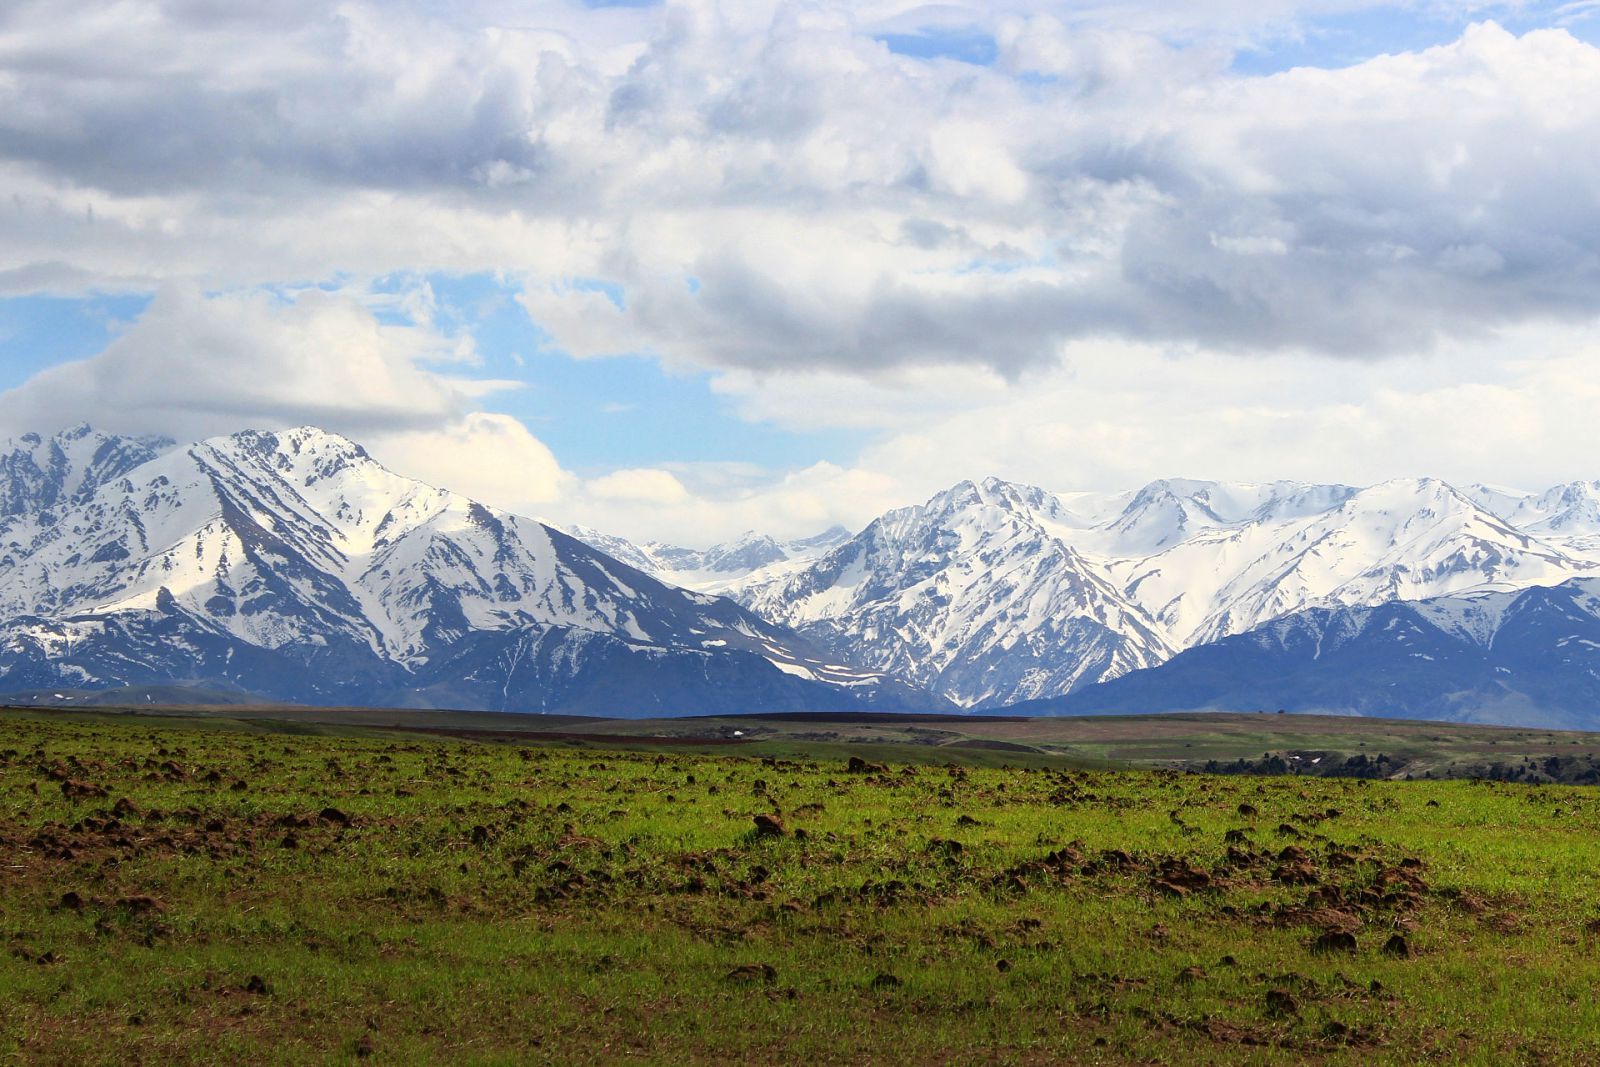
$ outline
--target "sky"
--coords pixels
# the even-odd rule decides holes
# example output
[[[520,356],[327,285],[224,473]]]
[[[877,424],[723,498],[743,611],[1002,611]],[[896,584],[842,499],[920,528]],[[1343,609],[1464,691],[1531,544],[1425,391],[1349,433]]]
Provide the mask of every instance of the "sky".
[[[13,0],[0,6],[0,437],[77,425],[186,439],[311,423],[355,437],[391,468],[525,515],[699,547],[753,529],[789,537],[864,522],[964,478],[992,475],[1061,490],[1125,490],[1159,477],[1370,482],[1417,475],[1538,489],[1600,471],[1600,1],[1356,0],[1003,0],[997,3],[409,0],[237,4],[221,0]]]

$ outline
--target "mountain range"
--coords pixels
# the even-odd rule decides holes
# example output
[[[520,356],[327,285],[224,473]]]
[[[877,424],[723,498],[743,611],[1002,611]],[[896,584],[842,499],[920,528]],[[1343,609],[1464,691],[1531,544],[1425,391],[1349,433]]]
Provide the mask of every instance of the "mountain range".
[[[777,710],[1017,709],[1037,713],[1219,708],[1276,708],[1527,721],[1600,722],[1592,649],[1600,647],[1594,591],[1600,584],[1600,482],[1576,482],[1533,493],[1414,477],[1367,486],[1162,480],[1129,492],[1055,492],[993,478],[961,482],[916,505],[889,510],[854,534],[840,527],[794,541],[753,533],[707,550],[646,542],[514,516],[386,470],[353,441],[314,428],[237,434],[183,446],[166,439],[115,437],[82,426],[53,437],[27,435],[0,450],[0,693],[187,690],[222,698],[642,715]]]
[[[52,439],[24,438],[11,447],[4,465],[15,513],[0,520],[0,682],[6,691],[192,686],[198,691],[312,703],[651,714],[725,711],[923,707],[939,702],[879,672],[839,664],[799,635],[768,623],[732,601],[663,583],[553,528],[392,473],[347,438],[308,428],[277,433],[245,432],[184,447],[107,437],[82,426]]]
[[[794,628],[846,658],[913,681],[965,708],[989,709],[1066,696],[1130,674],[1147,674],[1189,649],[1207,646],[1313,608],[1366,607],[1454,595],[1545,587],[1600,574],[1600,484],[1583,482],[1526,495],[1423,478],[1396,480],[1365,488],[1285,482],[1245,484],[1162,479],[1132,493],[1056,493],[994,479],[961,483],[917,506],[889,511],[846,542],[812,559],[758,568],[716,586],[764,617]],[[666,573],[667,578],[693,584],[696,575]]]
[[[1338,711],[1346,713],[1508,724],[1594,728],[1600,709],[1600,579],[1577,579],[1557,586],[1351,607],[1319,607],[1297,612],[1245,633],[1189,649],[1158,669],[1137,672],[1061,697],[1015,705],[1010,711],[1023,714],[1100,714],[1163,710],[1239,710]]]

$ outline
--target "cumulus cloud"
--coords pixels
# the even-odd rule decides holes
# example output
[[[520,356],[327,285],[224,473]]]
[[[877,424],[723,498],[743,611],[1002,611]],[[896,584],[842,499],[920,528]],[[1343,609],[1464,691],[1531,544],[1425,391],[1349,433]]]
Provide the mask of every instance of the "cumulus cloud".
[[[381,433],[365,442],[371,455],[398,473],[461,493],[486,504],[519,514],[535,515],[570,495],[578,486],[577,478],[562,469],[554,454],[518,420],[501,414],[473,412],[435,428]]]
[[[689,494],[678,478],[668,471],[657,469],[622,469],[598,478],[589,484],[588,491],[598,500],[655,505],[676,505],[689,500]]]
[[[1123,342],[1083,342],[1070,347],[1063,366],[1014,385],[962,371],[917,372],[888,385],[863,388],[846,377],[815,377],[804,387],[758,375],[723,381],[728,396],[755,417],[790,426],[883,424],[888,431],[861,452],[853,464],[882,478],[894,503],[917,500],[961,478],[998,475],[1059,490],[1119,490],[1174,476],[1252,481],[1285,478],[1363,484],[1406,475],[1441,477],[1462,484],[1479,481],[1534,488],[1593,475],[1600,430],[1585,413],[1600,397],[1592,369],[1600,355],[1600,338],[1584,329],[1527,326],[1489,342],[1452,342],[1431,353],[1346,365],[1335,376],[1316,357],[1289,352],[1243,361],[1225,354]]]
[[[309,289],[287,297],[258,290],[210,297],[189,286],[170,285],[160,291],[145,312],[98,356],[50,368],[0,397],[0,426],[12,431],[36,428],[41,416],[54,423],[85,421],[109,431],[152,432],[195,438],[251,426],[265,429],[309,422],[356,436],[431,427],[466,415],[469,393],[482,391],[483,383],[457,383],[424,367],[429,360],[456,358],[459,344],[424,325],[385,325],[355,296]]]
[[[149,311],[95,359],[55,368],[0,399],[0,429],[72,421],[189,435],[312,421],[362,437],[393,466],[510,508],[699,543],[754,527],[790,534],[867,517],[962,476],[998,473],[1060,487],[1122,487],[1160,474],[1382,478],[1400,461],[1426,473],[1530,481],[1592,447],[1578,403],[1600,298],[1600,51],[1557,29],[1516,34],[1483,20],[1443,46],[1325,69],[1243,77],[1230,64],[1240,48],[1367,5],[1359,0],[1120,0],[1116,3],[699,2],[594,9],[581,2],[292,0],[266,8],[151,0],[16,0],[0,8],[0,293],[157,292]],[[484,410],[501,384],[468,378],[471,348],[431,325],[424,291],[377,313],[361,281],[393,272],[492,271],[523,286],[522,304],[558,347],[581,359],[638,351],[717,373],[715,387],[751,420],[874,431],[875,441],[853,462],[766,473],[666,463],[577,479],[521,424]],[[994,39],[992,65],[896,55],[884,38],[933,34]],[[1412,9],[1458,20],[1517,9],[1471,0],[1418,0]],[[1466,416],[1480,429],[1466,442],[1444,428]],[[333,277],[350,292],[304,288]]]
[[[176,276],[237,285],[400,269],[505,270],[528,279],[530,305],[558,342],[579,355],[641,350],[704,366],[767,369],[979,365],[1013,376],[1054,361],[1063,345],[1091,337],[1168,341],[1235,350],[1391,355],[1528,321],[1578,321],[1600,313],[1600,266],[1585,235],[1600,227],[1600,205],[1587,193],[1600,179],[1600,51],[1556,29],[1515,35],[1485,21],[1450,45],[1343,67],[1247,78],[1229,72],[1229,56],[1268,27],[1362,6],[1341,2],[1194,6],[1152,2],[1090,7],[1018,1],[997,5],[667,3],[657,8],[591,10],[581,5],[293,3],[261,16],[143,0],[31,1],[0,13],[0,193],[9,194],[0,283],[13,289],[151,285]],[[894,55],[879,37],[932,25],[994,35],[993,67]],[[610,281],[626,294],[618,309],[570,280]]]
[[[578,524],[640,540],[656,540],[702,548],[753,530],[779,537],[809,536],[838,524],[857,529],[887,507],[906,502],[906,487],[889,475],[862,468],[819,463],[794,471],[776,472],[732,464],[679,465],[672,470],[633,470],[616,472],[575,487],[569,495],[539,511],[549,521]]]

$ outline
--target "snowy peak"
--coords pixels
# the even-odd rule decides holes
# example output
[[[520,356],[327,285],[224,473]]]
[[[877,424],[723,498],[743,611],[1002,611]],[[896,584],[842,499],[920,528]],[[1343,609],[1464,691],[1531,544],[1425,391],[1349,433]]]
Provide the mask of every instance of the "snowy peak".
[[[1124,511],[1106,529],[1113,539],[1113,551],[1120,555],[1147,555],[1186,540],[1197,532],[1222,525],[1226,522],[1211,506],[1212,488],[1202,483],[1162,481],[1152,482],[1137,493]]]
[[[1323,550],[1336,549],[1347,559],[1371,558],[1373,565],[1361,578],[1381,569],[1397,577],[1396,599],[1419,599],[1474,587],[1518,586],[1564,580],[1589,567],[1510,525],[1446,483],[1427,478],[1389,481],[1356,493],[1312,529],[1327,536]]]
[[[1033,521],[1077,525],[1080,521],[1062,505],[1061,499],[1041,488],[990,477],[979,481],[965,480],[937,494],[921,505],[889,512],[884,518],[902,513],[915,516],[915,520],[927,524],[939,524],[984,509],[1000,514],[1027,518]]]
[[[730,544],[715,546],[702,555],[699,569],[713,572],[744,574],[772,564],[788,560],[789,556],[778,542],[770,537],[750,531]]]
[[[1251,629],[1270,619],[1318,603],[1372,604],[1395,599],[1411,600],[1468,591],[1557,582],[1593,571],[1592,565],[1518,531],[1447,484],[1427,478],[1394,480],[1360,490],[1325,487],[1299,495],[1281,495],[1255,513],[1266,517],[1210,530],[1145,559],[1112,564],[1129,595],[1157,617],[1173,642],[1183,648]],[[1308,499],[1334,505],[1320,512],[1304,506]]]
[[[1162,479],[1149,484],[1137,491],[1114,519],[1098,524],[1094,537],[1084,542],[1085,547],[1112,558],[1146,557],[1213,530],[1253,523],[1272,523],[1319,514],[1338,506],[1357,491],[1351,487],[1282,481],[1263,483],[1229,483],[1188,479]]]
[[[582,525],[572,524],[560,528],[566,533],[631,567],[646,573],[662,575],[680,570],[692,570],[699,559],[699,553],[654,541],[638,543]]]
[[[1464,491],[1474,502],[1512,525],[1573,553],[1600,560],[1600,482],[1580,480],[1558,485],[1541,492],[1529,492],[1478,484]]]
[[[926,699],[877,673],[843,664],[728,600],[677,589],[551,528],[389,471],[349,438],[306,427],[278,432],[247,431],[164,452],[109,479],[73,507],[18,516],[0,531],[0,616],[13,628],[0,633],[0,667],[14,653],[28,669],[57,677],[76,644],[108,659],[95,669],[123,672],[146,660],[188,670],[210,650],[226,677],[207,679],[277,693],[290,681],[263,676],[262,663],[309,657],[338,660],[359,680],[391,687],[417,678],[448,687],[470,706],[550,708],[552,679],[604,687],[606,672],[629,662],[648,693],[650,672],[677,671],[685,694],[714,691],[720,676],[756,706],[869,705],[881,695],[892,701]],[[165,650],[134,656],[117,635],[137,632]],[[340,676],[313,675],[330,692],[341,690]],[[155,632],[181,635],[162,645]]]
[[[1248,517],[1251,522],[1269,523],[1310,517],[1337,508],[1359,492],[1358,488],[1342,485],[1309,485],[1292,482],[1275,482],[1266,487],[1268,491]]]
[[[740,596],[759,613],[813,636],[848,657],[927,686],[961,704],[980,707],[1059,691],[1162,660],[1172,652],[1140,609],[1126,601],[1106,574],[1059,536],[1072,519],[1058,499],[1040,489],[991,480],[962,482],[919,505],[889,511],[852,539],[801,570],[752,583]]]
[[[1600,481],[1575,481],[1546,491],[1531,502],[1529,520],[1524,527],[1531,532],[1563,536],[1600,534]]]
[[[101,434],[84,424],[46,438],[32,433],[0,444],[0,519],[82,502],[102,484],[120,477],[174,446],[172,441],[159,438],[127,437]]]
[[[1060,495],[995,479],[960,482],[920,505],[889,510],[852,541],[802,568],[754,576],[732,590],[757,612],[818,637],[853,658],[911,677],[962,703],[990,705],[1076,688],[1160,661],[1179,649],[1224,638],[1317,604],[1365,605],[1556,583],[1600,572],[1600,565],[1569,547],[1519,529],[1439,479],[1410,477],[1365,488],[1292,482],[1233,483],[1167,478],[1125,495]],[[1078,658],[1075,672],[1028,649],[1050,641]],[[1581,508],[1587,497],[1575,490],[1565,501]],[[1094,642],[1082,636],[1087,627],[1102,628]],[[1027,672],[1012,669],[1031,654]],[[1062,627],[1081,631],[1069,640]]]
[[[652,541],[636,542],[579,525],[568,525],[563,531],[629,565],[680,586],[723,595],[752,577],[805,564],[850,539],[850,532],[839,525],[809,537],[783,541],[751,530],[734,541],[715,545],[702,551]]]
[[[827,551],[849,540],[852,532],[840,525],[836,525],[818,534],[793,540],[788,543],[788,551],[794,555],[809,556]]]
[[[280,477],[307,485],[357,469],[380,469],[363,447],[347,437],[314,427],[305,426],[278,432],[246,431],[204,442],[199,446],[219,455],[231,455],[277,471]]]

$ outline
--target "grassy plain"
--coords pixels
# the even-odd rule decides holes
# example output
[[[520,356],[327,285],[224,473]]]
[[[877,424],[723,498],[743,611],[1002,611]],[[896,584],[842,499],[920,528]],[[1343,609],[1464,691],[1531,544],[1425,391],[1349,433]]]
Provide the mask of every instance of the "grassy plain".
[[[594,741],[592,724],[559,737],[451,736],[299,721],[4,713],[0,731],[0,1055],[19,1062],[792,1062],[1596,1062],[1600,1043],[1600,793],[1592,788],[1462,781],[1374,781],[1087,769],[1068,755],[863,739],[758,738],[717,749],[706,730],[677,744]],[[1164,739],[1181,753],[1217,721]]]

